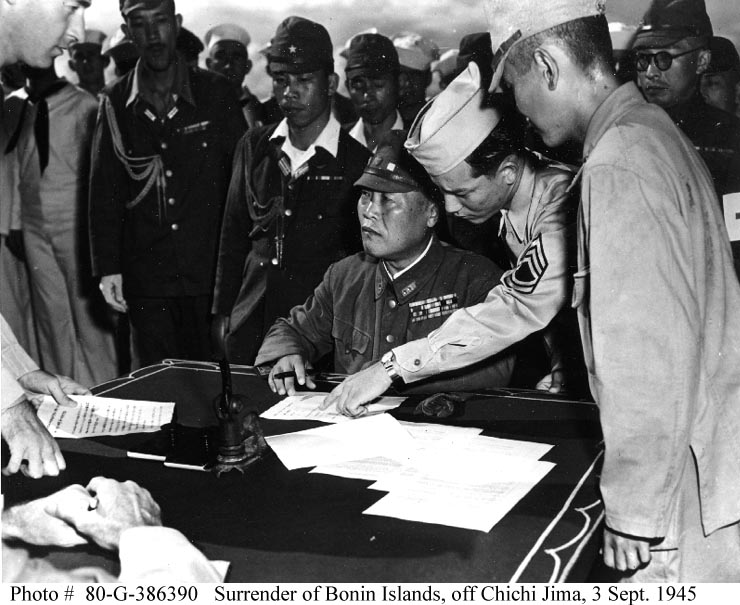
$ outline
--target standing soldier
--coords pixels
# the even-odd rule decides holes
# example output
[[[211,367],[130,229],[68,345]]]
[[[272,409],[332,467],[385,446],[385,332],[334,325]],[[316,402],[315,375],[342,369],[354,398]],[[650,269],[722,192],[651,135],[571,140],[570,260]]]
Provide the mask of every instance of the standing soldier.
[[[329,265],[361,249],[356,207],[359,192],[353,187],[369,158],[369,152],[342,130],[329,109],[338,81],[334,69],[331,39],[323,26],[300,17],[289,17],[280,24],[267,53],[269,72],[273,79],[273,89],[285,117],[279,124],[250,130],[239,145],[222,229],[213,310],[217,316],[216,333],[225,336],[230,361],[252,363],[265,333],[277,317],[286,316],[293,306],[303,303],[319,283]]]
[[[370,150],[374,150],[381,139],[392,130],[404,130],[404,124],[397,107],[399,99],[399,65],[398,56],[391,40],[380,34],[362,33],[352,38],[347,53],[347,59],[345,68],[347,89],[357,112],[360,117],[349,132],[351,136]]]
[[[207,54],[206,61],[207,68],[226,77],[233,86],[237,94],[249,128],[253,128],[260,125],[261,104],[244,83],[245,77],[252,69],[252,62],[249,58],[248,47],[251,40],[249,33],[243,28],[235,24],[227,24],[216,25],[205,34],[205,41]]]
[[[246,127],[237,99],[227,81],[204,70],[187,66],[174,50],[181,22],[173,0],[121,0],[120,6],[126,32],[141,56],[136,68],[103,92],[93,144],[93,161],[90,192],[90,229],[93,269],[108,304],[117,311],[129,314],[135,352],[143,366],[165,358],[210,359],[210,305],[219,226],[231,174],[234,147]]]
[[[69,52],[71,57],[68,63],[70,69],[76,73],[79,81],[79,87],[97,96],[105,85],[104,70],[109,65],[110,57],[102,55],[102,46],[107,34],[101,31],[92,29],[85,31],[85,39],[77,42],[70,46]]]

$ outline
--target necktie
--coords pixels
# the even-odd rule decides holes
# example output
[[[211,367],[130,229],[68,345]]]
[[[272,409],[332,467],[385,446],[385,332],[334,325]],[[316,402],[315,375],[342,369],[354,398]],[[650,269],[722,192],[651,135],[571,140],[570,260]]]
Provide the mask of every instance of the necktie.
[[[48,165],[49,157],[49,113],[48,104],[46,99],[65,87],[68,82],[61,78],[48,87],[39,94],[35,95],[26,89],[28,95],[23,104],[18,124],[5,150],[5,154],[9,153],[17,146],[29,104],[33,103],[38,108],[34,125],[34,135],[36,141],[41,173],[42,175]]]

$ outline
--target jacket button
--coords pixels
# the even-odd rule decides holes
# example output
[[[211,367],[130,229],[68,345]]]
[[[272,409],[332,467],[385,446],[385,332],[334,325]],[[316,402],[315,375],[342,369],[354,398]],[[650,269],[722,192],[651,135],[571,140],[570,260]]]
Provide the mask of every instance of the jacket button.
[[[323,219],[323,215],[322,214],[318,214],[317,218],[319,219],[317,220],[321,220]]]
[[[174,198],[170,198],[168,199],[168,203],[170,206],[174,206],[176,202]]]
[[[168,170],[165,171],[165,176],[168,177],[172,177],[172,171],[168,169]]]
[[[278,263],[278,259],[276,258],[272,258],[271,261],[272,265],[275,265],[275,267]]]
[[[165,150],[166,148],[167,150],[168,146],[166,142],[162,142],[160,146],[161,146],[161,149]]]
[[[289,217],[292,216],[292,210],[290,209],[286,209],[284,212],[285,216]]]
[[[345,345],[345,354],[349,355],[351,352],[351,348],[348,344],[346,347]]]
[[[388,305],[391,309],[395,309],[397,305],[397,303],[394,299],[390,299],[388,303]]]
[[[202,144],[202,147],[205,148],[208,146],[208,143],[204,141]]]
[[[416,366],[420,366],[421,364],[421,360],[419,359],[415,359],[414,361],[414,365]]]
[[[391,343],[392,343],[395,341],[395,337],[392,335],[387,335],[386,338],[386,342]]]
[[[179,229],[179,225],[177,223],[173,223],[171,226],[171,228],[173,231],[177,231]]]

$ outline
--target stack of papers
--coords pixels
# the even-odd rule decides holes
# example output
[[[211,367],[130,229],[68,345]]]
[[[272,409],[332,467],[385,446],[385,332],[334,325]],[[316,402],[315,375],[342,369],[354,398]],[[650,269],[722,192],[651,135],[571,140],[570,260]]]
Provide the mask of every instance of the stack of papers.
[[[553,446],[545,444],[480,436],[482,429],[417,423],[403,423],[383,414],[310,430],[267,438],[269,444],[288,469],[315,467],[311,472],[375,481],[369,488],[389,493],[363,513],[484,531],[488,531],[553,468],[554,464],[538,460]]]
[[[99,436],[111,436],[142,432],[156,432],[162,425],[171,422],[175,406],[174,402],[159,402],[117,399],[105,397],[72,395],[71,399],[78,403],[76,407],[59,406],[51,396],[45,396],[37,411],[39,419],[54,437],[69,438],[81,438]]]

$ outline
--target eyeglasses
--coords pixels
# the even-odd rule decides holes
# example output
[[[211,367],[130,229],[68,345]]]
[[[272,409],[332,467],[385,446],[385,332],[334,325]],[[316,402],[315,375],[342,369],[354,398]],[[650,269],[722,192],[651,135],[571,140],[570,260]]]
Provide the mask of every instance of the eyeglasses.
[[[701,48],[695,48],[676,54],[672,54],[666,51],[662,51],[655,53],[635,53],[635,66],[638,71],[646,71],[652,62],[661,71],[667,71],[672,65],[674,59],[682,56],[703,49]]]

